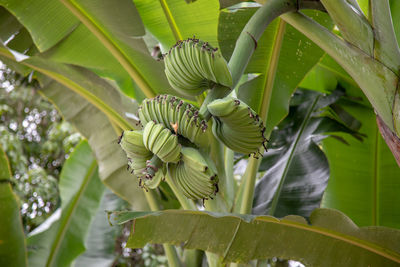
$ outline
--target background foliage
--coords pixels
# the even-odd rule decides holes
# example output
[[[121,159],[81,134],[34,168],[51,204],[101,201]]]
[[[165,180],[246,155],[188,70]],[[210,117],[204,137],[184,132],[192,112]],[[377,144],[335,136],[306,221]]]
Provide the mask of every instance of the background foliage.
[[[163,264],[201,266],[207,257],[209,266],[221,266],[223,260],[231,261],[281,257],[318,265],[335,262],[347,263],[355,259],[373,264],[398,264],[400,260],[398,249],[400,170],[379,132],[373,108],[352,77],[311,40],[281,19],[273,20],[269,26],[254,23],[253,19],[265,9],[256,3],[235,5],[240,1],[195,1],[189,4],[181,0],[154,1],[136,0],[108,1],[48,0],[16,1],[0,0],[0,59],[17,73],[3,67],[0,96],[0,142],[10,160],[13,190],[18,194],[26,239],[17,228],[14,233],[20,237],[19,253],[26,254],[25,246],[21,244],[26,240],[28,265],[34,266],[100,266],[141,264],[148,266]],[[126,171],[126,157],[116,142],[122,130],[138,129],[136,113],[140,100],[162,93],[174,93],[165,78],[163,62],[155,60],[177,41],[194,35],[221,49],[238,83],[233,93],[266,118],[269,148],[259,160],[234,153],[220,144],[211,142],[211,154],[218,167],[221,192],[204,206],[180,198],[171,185],[163,181],[158,189],[144,192],[137,186],[138,181]],[[341,34],[328,14],[316,10],[303,12],[337,36]],[[133,219],[129,225],[109,227],[105,210],[116,210],[131,209],[136,212],[113,213],[121,225]],[[10,189],[4,187],[6,199],[14,222],[18,221],[14,197]],[[397,21],[400,11],[397,1],[389,1],[396,33],[400,32]],[[271,217],[233,216],[230,212],[270,215],[285,219],[281,220]],[[203,253],[178,247],[183,241],[184,247],[212,251],[203,259]],[[156,211],[166,209],[189,209],[215,211],[211,213],[199,211]],[[365,12],[375,1],[358,1]],[[204,99],[203,95],[191,100],[196,106]],[[149,242],[162,242],[163,246],[144,246]],[[347,215],[328,209],[314,210],[319,207],[338,209]],[[12,261],[11,253],[4,260]],[[1,221],[8,228],[11,223]],[[233,231],[226,232],[228,224]]]

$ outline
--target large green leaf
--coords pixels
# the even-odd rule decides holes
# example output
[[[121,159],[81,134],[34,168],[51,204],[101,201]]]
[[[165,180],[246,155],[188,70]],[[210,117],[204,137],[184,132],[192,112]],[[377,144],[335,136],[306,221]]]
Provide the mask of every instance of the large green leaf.
[[[159,1],[145,0],[134,0],[135,3],[145,26],[161,43],[166,52],[177,40],[195,36],[210,43],[214,46],[218,46],[217,37],[217,28],[218,22],[219,4],[217,0],[198,1],[188,4],[184,1],[178,0],[163,0]]]
[[[37,0],[15,0],[11,1],[5,0],[1,0],[0,4],[9,10],[28,30],[31,34],[36,45],[40,51],[45,51],[53,46],[61,40],[77,26],[79,22],[59,1]]]
[[[266,127],[268,132],[286,116],[288,112],[290,98],[296,88],[307,73],[320,59],[323,54],[322,50],[303,35],[289,25],[281,26],[275,21],[269,25],[257,44],[256,50],[251,59],[245,73],[253,73],[259,76],[242,85],[238,90],[238,97],[247,103],[255,110],[260,111],[261,104],[263,100],[264,94],[271,90],[270,95],[270,101]],[[234,49],[234,45],[244,26],[258,8],[244,8],[233,11],[222,10],[220,14],[219,33],[218,38],[224,57],[229,59]],[[333,27],[328,15],[315,11],[308,14],[326,27]],[[270,83],[269,79],[273,79],[274,83]],[[280,50],[275,48],[275,46],[280,46]]]
[[[59,62],[73,64],[89,68],[104,77],[114,79],[125,93],[131,96],[137,96],[133,89],[141,90],[149,96],[155,95],[153,92],[161,93],[171,91],[163,71],[163,64],[152,58],[142,38],[145,32],[139,16],[132,1],[126,0],[116,4],[111,1],[63,1],[84,24],[78,24],[75,17],[71,21],[77,22],[69,31],[63,31],[63,37],[49,43],[45,53],[45,57]],[[20,17],[16,16],[33,36],[34,40],[37,29],[37,24],[46,24],[49,16],[50,20],[54,20],[54,26],[65,21],[66,16],[54,16],[46,14],[39,18],[33,13],[22,11],[16,6],[12,5],[8,7],[11,12],[21,12]],[[70,11],[57,1],[59,9],[73,17]],[[42,8],[40,1],[31,3],[31,9]],[[16,43],[28,43],[19,41],[14,37]],[[43,6],[51,10],[53,6]],[[19,36],[17,31],[15,36]]]
[[[300,215],[304,217],[309,217],[312,211],[319,206],[329,178],[329,166],[328,161],[318,144],[328,133],[342,131],[353,132],[344,125],[331,118],[330,112],[324,115],[320,114],[342,96],[343,92],[337,91],[325,97],[318,93],[305,90],[298,90],[293,98],[289,115],[272,133],[268,152],[264,154],[259,171],[266,171],[262,178],[257,182],[253,206],[253,214],[272,215],[278,217],[289,215]]]
[[[52,82],[41,90],[46,97],[54,103],[61,112],[66,120],[72,123],[88,140],[94,152],[99,164],[99,171],[102,181],[115,193],[126,200],[138,209],[146,209],[147,207],[143,192],[138,186],[137,181],[126,169],[126,156],[121,149],[117,142],[118,136],[115,131],[108,118],[95,107],[78,95],[72,92],[65,87],[55,82]],[[128,107],[127,111],[136,105],[132,102],[132,107]],[[123,101],[120,106],[123,106]]]
[[[67,6],[98,39],[123,67],[129,74],[138,86],[147,97],[151,97],[158,93],[165,92],[166,88],[169,88],[166,78],[163,72],[163,64],[152,58],[142,38],[134,38],[144,34],[144,30],[138,13],[132,1],[128,0],[119,1],[117,6],[113,1],[104,0],[100,1],[61,0],[62,3]]]
[[[116,219],[120,224],[130,220],[134,220],[131,236],[126,246],[133,248],[143,247],[147,243],[160,243],[183,244],[185,248],[197,248],[218,254],[226,261],[236,261],[247,262],[253,259],[262,259],[276,257],[299,260],[308,266],[398,266],[400,262],[400,230],[381,227],[358,228],[348,217],[338,211],[326,209],[317,209],[310,217],[310,225],[300,216],[289,216],[280,220],[269,216],[239,215],[193,211],[183,211],[173,210],[157,212],[116,212]]]
[[[128,102],[127,98],[118,93],[112,85],[107,82],[86,69],[61,64],[43,59],[39,57],[31,57],[25,60],[13,63],[25,66],[42,74],[42,77],[46,76],[49,78],[54,80],[80,95],[104,113],[118,126],[123,129],[131,129],[132,127],[128,121],[123,116],[124,112],[131,112],[135,111],[134,106],[124,109],[120,102],[124,103]],[[4,47],[0,47],[0,57],[11,60],[17,61],[13,54]]]
[[[85,250],[84,242],[87,235],[89,227],[95,215],[98,208],[101,197],[104,191],[104,187],[98,176],[98,172],[97,163],[87,142],[83,140],[76,148],[64,164],[60,177],[59,188],[60,188],[61,208],[40,226],[31,233],[28,239],[28,244],[29,264],[32,266],[69,266],[74,259]],[[59,219],[53,223],[51,223],[57,215],[60,215]]]
[[[97,267],[103,266],[106,267],[111,266],[114,261],[116,256],[114,252],[116,246],[115,241],[121,233],[121,229],[117,227],[111,227],[108,220],[106,210],[116,210],[121,208],[123,201],[114,194],[106,189],[101,200],[100,206],[91,226],[88,236],[85,243],[86,251],[75,260],[74,265],[77,266],[83,266],[88,267],[92,266]]]
[[[311,82],[310,76],[301,83],[311,89],[326,91],[330,87],[329,83],[338,84],[346,89],[346,94],[349,98],[356,99],[358,102],[341,101],[340,105],[348,112],[360,121],[362,126],[359,132],[367,137],[362,142],[347,135],[340,135],[346,144],[335,138],[329,138],[324,141],[324,151],[328,158],[331,170],[331,176],[322,203],[324,207],[336,208],[348,214],[358,224],[363,226],[372,225],[378,225],[400,228],[400,199],[398,195],[400,188],[400,171],[389,149],[380,135],[376,122],[375,115],[366,97],[344,70],[329,57],[324,57],[322,61],[318,64],[313,72],[317,75],[329,78],[330,82],[326,83],[327,79],[320,82]]]
[[[41,54],[42,57],[53,60],[57,62],[73,64],[89,68],[101,75],[113,79],[119,84],[122,91],[131,96],[134,96],[133,87],[133,83],[128,74],[118,62],[111,54],[84,25],[78,24],[73,30],[67,32],[65,38],[57,42],[45,52]],[[7,27],[8,31],[2,31],[0,37],[3,43],[7,42],[7,47],[20,53],[31,55],[37,54],[38,52],[30,36],[23,35],[24,39],[20,37],[21,33],[26,33],[33,30],[29,23],[26,28],[15,19],[13,15],[1,7],[0,18],[2,29]],[[5,59],[6,63],[16,69],[15,63]],[[22,75],[27,75],[26,70]],[[29,16],[29,14],[24,15]]]
[[[98,40],[84,25],[81,24],[64,39],[56,45],[41,55],[47,59],[62,63],[72,64],[91,69],[103,77],[107,77],[115,80],[120,86],[121,90],[130,96],[134,96],[132,81],[128,74],[116,59],[112,55]]]
[[[138,188],[136,181],[132,181],[129,177],[126,171],[126,157],[120,148],[117,144],[117,138],[120,133],[121,129],[132,129],[133,125],[136,121],[129,120],[127,116],[130,114],[136,114],[138,104],[125,96],[109,84],[91,72],[82,68],[65,65],[49,61],[36,57],[32,57],[24,61],[20,62],[34,69],[47,76],[47,82],[42,82],[45,87],[42,92],[48,98],[56,105],[66,119],[72,122],[79,131],[88,139],[91,146],[95,153],[99,166],[100,176],[104,183],[108,186],[117,194],[139,209],[147,208],[144,198],[143,192]],[[0,54],[9,58],[13,58],[8,52],[0,47]],[[49,78],[55,79],[57,82],[48,79]],[[117,128],[113,128],[114,123]],[[45,77],[42,75],[41,80]]]
[[[19,212],[19,206],[17,197],[13,192],[10,182],[11,176],[11,172],[7,156],[0,145],[0,212],[1,216],[0,223],[0,266],[21,267],[27,265],[25,238],[22,226],[22,223]]]
[[[339,209],[347,214],[358,224],[363,226],[368,225],[377,225],[400,228],[400,169],[380,133],[376,123],[376,116],[373,110],[370,108],[352,103],[343,103],[346,110],[361,121],[362,125],[360,132],[367,135],[363,142],[354,139],[347,136],[343,136],[349,145],[344,144],[335,139],[329,138],[324,141],[324,150],[328,158],[331,170],[331,176],[322,203],[324,207],[329,207]]]

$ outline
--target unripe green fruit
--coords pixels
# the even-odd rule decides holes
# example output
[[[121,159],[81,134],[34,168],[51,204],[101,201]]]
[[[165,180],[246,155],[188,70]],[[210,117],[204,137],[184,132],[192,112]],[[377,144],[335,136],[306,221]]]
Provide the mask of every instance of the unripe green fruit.
[[[164,176],[162,161],[158,162],[151,151],[146,148],[143,141],[143,131],[134,131],[128,130],[123,132],[119,140],[119,143],[126,154],[128,159],[128,168],[134,176],[138,178],[139,182],[139,185],[147,190],[147,187],[151,189],[157,187],[159,183]]]
[[[144,100],[139,108],[139,115],[142,125],[145,126],[148,122],[153,121],[156,123],[161,124],[165,127],[176,133],[176,134],[185,138],[199,147],[204,147],[208,146],[208,135],[211,133],[207,123],[199,113],[198,109],[189,103],[177,97],[169,95],[159,95],[154,98]]]
[[[149,121],[146,125],[143,132],[143,142],[145,147],[153,153],[164,162],[167,163],[169,162],[176,163],[180,160],[181,145],[178,143],[178,139],[177,135],[170,133],[172,132],[161,124],[156,124],[152,121]]]
[[[228,87],[232,87],[232,77],[226,62],[217,48],[214,48],[209,44],[198,39],[192,38],[186,39],[188,40],[179,41],[171,48],[167,54],[163,55],[165,62],[165,70],[166,76],[171,86],[178,92],[185,96],[196,96],[200,94],[205,90],[211,88],[213,84],[220,84]]]
[[[255,157],[259,152],[259,147],[263,145],[266,149],[266,144],[267,140],[264,136],[265,128],[263,122],[256,113],[249,106],[237,99],[232,97],[226,97],[224,98],[215,100],[208,105],[207,108],[214,118],[212,130],[214,135],[229,148],[237,152],[248,154],[253,154]]]
[[[186,147],[182,147],[182,160],[177,164],[169,164],[168,169],[169,173],[177,185],[182,191],[186,197],[194,200],[201,199],[205,200],[210,198],[218,192],[218,177],[214,171],[209,165],[204,157],[197,149]]]

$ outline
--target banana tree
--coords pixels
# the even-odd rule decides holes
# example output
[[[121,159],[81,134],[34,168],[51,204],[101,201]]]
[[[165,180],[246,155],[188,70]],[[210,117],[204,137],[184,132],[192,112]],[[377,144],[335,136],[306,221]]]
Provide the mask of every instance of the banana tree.
[[[173,245],[184,243],[185,247],[206,250],[209,266],[219,266],[227,262],[280,257],[298,260],[315,266],[340,258],[343,264],[399,265],[400,261],[399,240],[396,207],[386,206],[385,220],[373,220],[374,228],[357,228],[346,215],[328,209],[312,210],[319,205],[329,177],[329,168],[318,142],[329,133],[341,131],[360,138],[359,127],[353,127],[356,121],[338,102],[339,96],[331,90],[342,86],[348,96],[352,88],[359,86],[367,98],[365,102],[344,97],[343,102],[372,107],[378,117],[379,127],[398,162],[399,119],[400,107],[398,83],[400,56],[388,0],[360,1],[362,9],[355,0],[327,1],[270,0],[262,4],[233,5],[240,1],[196,1],[189,4],[184,1],[85,1],[76,0],[44,1],[1,1],[0,59],[21,73],[37,79],[41,85],[40,93],[53,102],[61,112],[87,139],[95,156],[101,181],[118,195],[129,202],[135,212],[114,212],[116,223],[134,220],[133,234],[127,246],[140,247],[149,242],[163,243],[170,266],[180,266],[184,258],[191,263],[197,253],[187,250],[182,258]],[[63,253],[56,249],[50,255],[29,253],[29,262],[34,265],[36,259],[45,260],[48,267],[62,263]],[[327,98],[320,94],[305,94],[302,105],[289,102],[299,84],[331,95]],[[298,194],[297,204],[309,196],[311,201],[294,207],[284,200],[298,183],[308,194]],[[163,200],[170,190],[185,211],[159,211],[168,205]],[[290,129],[292,143],[279,146],[275,128]],[[306,168],[306,175],[297,175],[295,166],[311,158],[311,154],[322,162]],[[309,82],[315,73],[328,75],[324,82],[334,81],[333,89]],[[260,171],[266,171],[265,177],[278,177],[273,187],[261,182],[255,186]],[[391,155],[386,151],[385,161],[393,171],[390,177],[398,177],[400,173]],[[245,166],[238,182],[235,178],[234,162],[238,155]],[[253,202],[264,205],[253,212],[285,218],[245,215],[252,212]],[[341,65],[325,64],[324,52]],[[398,188],[400,182],[393,178],[391,183],[381,183],[386,187]],[[340,186],[327,188],[330,195],[340,194]],[[300,117],[288,116],[289,106],[299,111]],[[392,193],[388,203],[399,203],[398,195]],[[335,207],[335,197],[323,201],[327,206]],[[400,13],[398,5],[393,0],[392,9],[394,16]],[[329,247],[337,243],[339,249],[326,249],[322,258],[320,249]],[[59,248],[64,235],[60,235],[53,248]],[[161,54],[151,57],[155,43]],[[312,174],[316,170],[322,170],[320,177]],[[371,198],[376,199],[381,196],[375,191]],[[335,134],[336,139],[347,142],[344,138]],[[60,207],[68,210],[68,201]],[[306,237],[312,245],[304,246]],[[65,264],[71,263],[71,254]],[[311,181],[314,187],[306,188]]]

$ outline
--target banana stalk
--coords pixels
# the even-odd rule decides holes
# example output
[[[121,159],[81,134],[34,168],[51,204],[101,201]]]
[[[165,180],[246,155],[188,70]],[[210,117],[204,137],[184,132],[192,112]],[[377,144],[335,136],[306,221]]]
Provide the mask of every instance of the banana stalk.
[[[372,27],[364,15],[361,11],[357,9],[346,0],[331,1],[327,0],[320,0],[328,12],[330,16],[340,30],[341,35],[350,43],[356,46],[362,50],[366,53],[371,56],[373,55],[374,45],[374,35]]]

